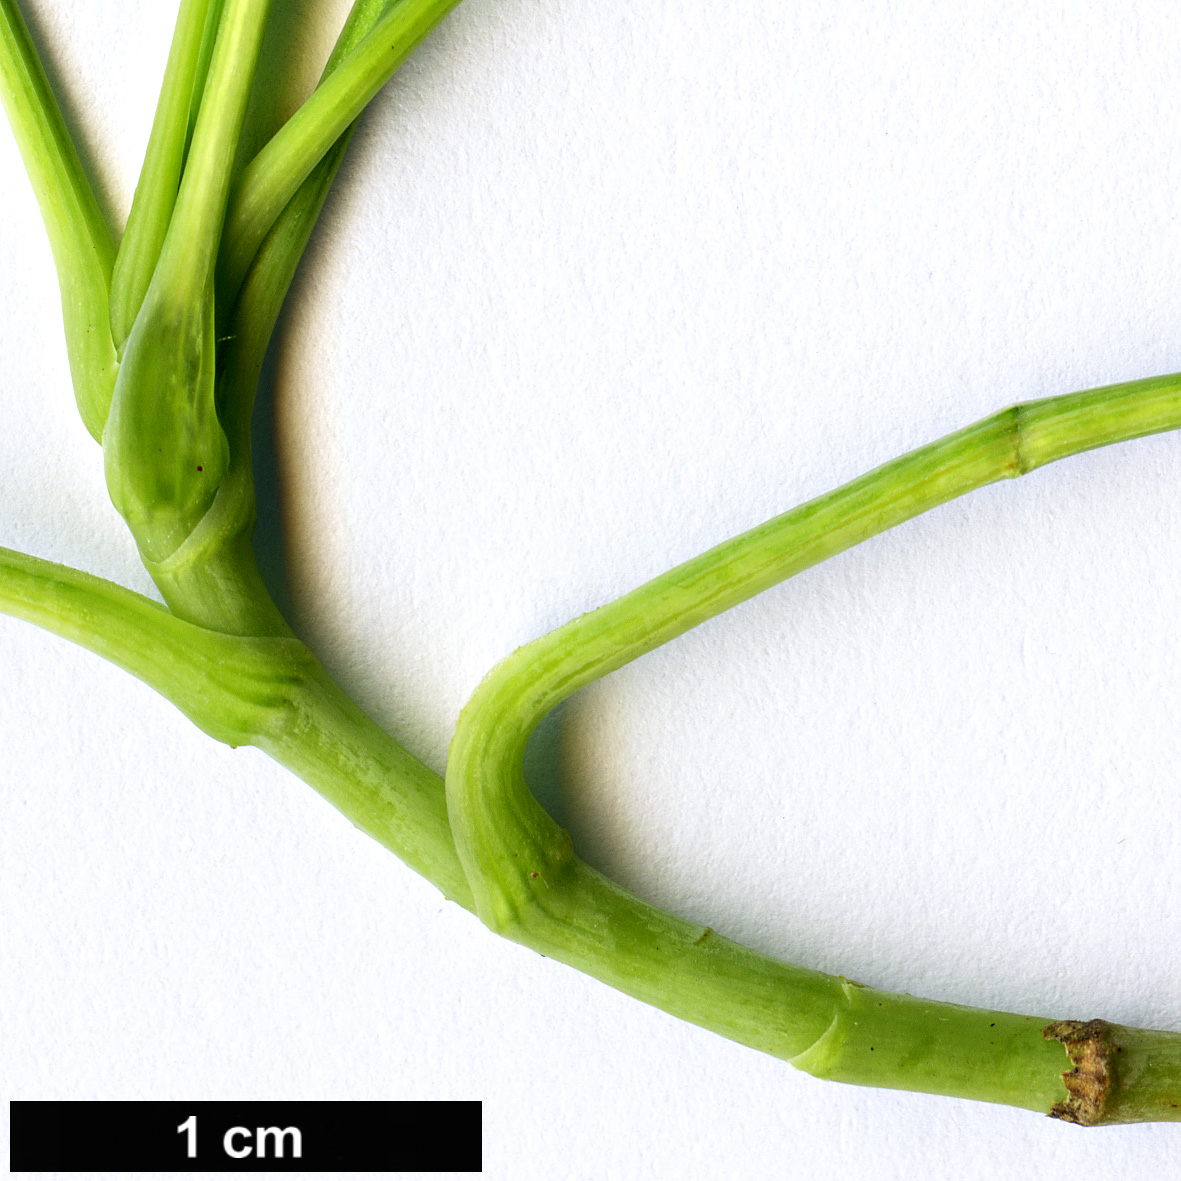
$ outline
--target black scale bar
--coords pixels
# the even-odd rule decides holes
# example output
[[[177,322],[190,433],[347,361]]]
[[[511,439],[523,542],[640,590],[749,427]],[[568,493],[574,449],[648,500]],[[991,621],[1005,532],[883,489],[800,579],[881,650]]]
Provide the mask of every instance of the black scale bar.
[[[37,1102],[11,1101],[10,1169],[13,1173],[51,1171],[195,1172],[320,1171],[333,1172],[480,1171],[482,1159],[482,1106],[480,1102]]]

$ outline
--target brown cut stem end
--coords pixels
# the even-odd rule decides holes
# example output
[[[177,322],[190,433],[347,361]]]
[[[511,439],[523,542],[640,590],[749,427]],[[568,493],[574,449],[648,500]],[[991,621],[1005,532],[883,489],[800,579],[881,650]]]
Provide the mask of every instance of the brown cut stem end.
[[[1111,1055],[1112,1048],[1110,1023],[1097,1019],[1085,1022],[1072,1020],[1055,1022],[1043,1028],[1043,1037],[1047,1040],[1057,1040],[1063,1044],[1073,1067],[1062,1075],[1068,1094],[1065,1100],[1055,1103],[1048,1115],[1052,1117],[1083,1126],[1094,1126],[1103,1122],[1104,1111],[1112,1089]]]

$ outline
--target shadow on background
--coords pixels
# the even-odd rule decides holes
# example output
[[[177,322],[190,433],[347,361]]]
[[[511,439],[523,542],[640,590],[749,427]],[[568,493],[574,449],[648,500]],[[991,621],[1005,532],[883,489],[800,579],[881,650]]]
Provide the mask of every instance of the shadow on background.
[[[278,328],[267,351],[259,380],[252,420],[252,458],[257,509],[257,520],[252,540],[258,567],[265,585],[286,620],[291,621],[291,601],[286,570],[283,533],[284,512],[279,458],[275,427],[276,342],[282,332],[282,315]]]
[[[523,767],[526,783],[541,806],[559,826],[565,829],[570,829],[568,810],[565,805],[562,770],[563,764],[563,723],[567,710],[567,703],[563,702],[544,718],[531,735],[526,746]]]

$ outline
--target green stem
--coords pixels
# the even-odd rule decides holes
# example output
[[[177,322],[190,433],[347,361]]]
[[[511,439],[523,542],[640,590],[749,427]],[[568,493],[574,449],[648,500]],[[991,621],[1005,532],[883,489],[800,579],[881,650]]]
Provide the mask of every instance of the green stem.
[[[473,912],[474,902],[451,835],[442,778],[392,739],[349,698],[318,662],[309,664],[303,677],[286,688],[284,714],[255,735],[251,742],[314,788],[361,830],[372,836],[440,890],[446,898]]]
[[[367,718],[285,625],[262,585],[248,544],[254,509],[249,440],[250,411],[267,340],[358,113],[457,0],[358,0],[316,92],[246,169],[229,206],[231,175],[270,0],[182,0],[161,101],[115,279],[113,245],[14,0],[0,0],[0,87],[42,209],[59,274],[76,394],[87,428],[103,441],[111,497],[132,527],[147,566],[173,610],[103,580],[0,548],[0,608],[88,647],[152,685],[218,742],[256,745],[306,780],[358,825],[497,931],[683,1018],[781,1058],[823,1079],[936,1092],[1026,1107],[1085,1124],[1181,1118],[1181,1034],[1131,1029],[1101,1021],[1060,1021],[920,1000],[773,960],[642,902],[586,865],[529,793],[522,770],[526,743],[541,718],[577,689],[786,577],[967,491],[1086,449],[1181,426],[1181,376],[1158,378],[1016,406],[882,467],[708,552],[517,651],[488,675],[459,718],[444,782]],[[218,366],[215,360],[215,267],[232,329]]]
[[[233,165],[271,0],[226,0],[180,186],[156,266],[125,345],[102,439],[106,480],[111,499],[129,527],[146,562],[157,566],[175,558],[212,506],[231,463],[230,447],[217,415],[214,271]]]
[[[758,1042],[734,1032],[733,1021],[751,1016],[745,998],[737,1015],[724,999],[694,1017],[683,997],[710,993],[710,962],[677,943],[673,928],[660,934],[651,910],[577,860],[568,838],[533,799],[524,780],[523,757],[529,736],[544,716],[576,690],[720,612],[835,553],[968,491],[1083,450],[1181,426],[1181,376],[1167,376],[1015,406],[900,458],[728,542],[519,649],[489,674],[462,712],[450,749],[446,783],[452,828],[480,918],[496,931],[611,982],[679,1015],[791,1059],[826,1078],[979,1097],[1044,1110],[1058,1051],[1040,1038],[1040,1021],[846,989],[826,1029],[812,1038],[815,996],[810,988],[784,991],[776,1018],[767,1013]],[[1169,1102],[1181,1101],[1181,1074],[1173,1073],[1161,1084]],[[648,950],[637,952],[633,933],[649,924]],[[767,1045],[768,1030],[791,1027],[777,1046]],[[638,955],[650,963],[646,975],[632,961]],[[656,968],[676,948],[668,973]],[[992,1042],[1006,1048],[993,1065]],[[1006,1031],[1001,1039],[984,1034],[995,1026]]]
[[[223,359],[224,373],[219,400],[220,414],[236,460],[243,455],[249,468],[251,414],[264,357],[291,282],[356,127],[354,122],[346,128],[293,193],[254,253],[235,303]],[[356,0],[325,66],[320,87],[377,22],[389,0]]]
[[[386,735],[351,702],[299,641],[289,636],[232,636],[188,623],[141,596],[89,576],[0,549],[0,608],[83,644],[149,682],[220,742],[255,744],[310,783],[358,825],[499,931],[680,1017],[789,1061],[819,1078],[948,1094],[1041,1110],[1081,1124],[1177,1118],[1181,1115],[1181,1035],[967,1008],[890,993],[773,960],[642,902],[576,859],[568,839],[539,808],[524,785],[520,758],[532,726],[562,697],[629,658],[787,575],[964,491],[1091,447],[1181,425],[1181,378],[1171,376],[1047,400],[1002,413],[892,462],[656,579],[645,587],[519,650],[487,678],[461,716],[449,758],[445,800],[442,781]]]
[[[89,184],[16,0],[0,0],[0,92],[44,220],[58,276],[67,349],[76,400],[83,422],[95,439],[100,441],[118,368],[109,325],[109,292],[115,252],[114,239]]]
[[[191,292],[211,281],[221,235],[234,162],[271,0],[226,0],[209,70],[176,203],[153,282],[160,281],[162,270],[165,282]]]
[[[237,181],[226,219],[225,238],[219,263],[219,293],[231,300],[264,236],[306,176],[385,83],[436,25],[455,7],[459,0],[405,0],[385,7],[385,14],[243,171]]]
[[[301,672],[304,646],[294,639],[247,639],[204,629],[177,618],[158,603],[108,581],[57,564],[0,548],[0,609],[83,646],[136,676],[165,696],[207,734],[232,746],[247,744],[265,724],[262,714],[279,700],[282,685]]]
[[[144,561],[147,569],[174,613],[204,626],[241,635],[290,635],[290,631],[262,582],[250,541],[256,518],[251,439],[252,413],[266,351],[292,279],[351,139],[354,124],[348,127],[291,198],[255,256],[230,317],[228,332],[220,358],[218,415],[229,444],[230,464],[210,507],[179,549],[160,562]],[[387,0],[356,0],[323,71],[326,78],[378,20]]]
[[[111,324],[115,345],[122,351],[155,270],[174,209],[190,137],[200,103],[224,0],[182,0],[145,158],[111,281]]]
[[[449,831],[442,780],[381,730],[344,693],[304,644],[290,636],[234,636],[181,620],[151,600],[108,581],[60,565],[0,548],[0,611],[28,621],[97,653],[156,689],[208,735],[231,746],[255,744],[311,784],[356,824],[469,911],[474,906]]]

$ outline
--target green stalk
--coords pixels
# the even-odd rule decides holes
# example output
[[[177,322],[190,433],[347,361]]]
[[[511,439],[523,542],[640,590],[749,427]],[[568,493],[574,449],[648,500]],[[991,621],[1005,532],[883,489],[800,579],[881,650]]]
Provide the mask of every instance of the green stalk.
[[[226,0],[203,87],[215,7],[198,30],[199,3],[182,9],[155,145],[149,148],[142,215],[132,236],[118,317],[134,313],[103,439],[109,485],[173,611],[100,579],[0,549],[0,608],[87,646],[155,686],[208,734],[231,745],[254,744],[306,779],[355,822],[497,931],[691,1021],[789,1061],[821,1078],[950,1094],[1026,1107],[1083,1124],[1181,1118],[1181,1034],[1129,1029],[1100,1021],[1057,1021],[920,1000],[779,963],[648,905],[586,866],[527,790],[521,766],[529,734],[548,712],[578,688],[772,584],[957,495],[1083,450],[1181,425],[1181,376],[1158,378],[1017,406],[911,453],[708,552],[520,650],[486,677],[462,715],[451,747],[446,784],[367,719],[286,627],[261,586],[250,553],[249,416],[260,364],[277,312],[360,107],[455,0],[358,0],[322,87],[246,171],[230,234],[222,235],[231,172],[268,0]],[[86,314],[102,304],[97,363],[110,336],[100,218],[92,225],[83,206],[90,195],[13,0],[0,0],[0,75],[62,271]],[[220,242],[231,295],[242,285],[218,382],[214,343],[214,271]],[[92,430],[105,414],[101,380],[82,410]],[[173,205],[170,192],[178,159],[185,170]],[[71,210],[82,218],[72,230],[56,223]],[[200,109],[187,146],[196,93]]]
[[[109,325],[109,292],[115,252],[114,239],[89,184],[16,0],[0,0],[0,92],[40,208],[54,258],[61,294],[66,343],[76,401],[85,427],[100,441],[117,373],[117,361]]]
[[[280,698],[284,681],[298,676],[302,659],[298,640],[234,638],[178,619],[158,603],[118,585],[68,567],[0,548],[0,610],[57,634],[105,658],[156,689],[210,736],[232,746],[245,745],[265,724],[263,714]]]
[[[214,311],[214,272],[233,165],[271,0],[226,0],[177,199],[152,278],[127,340],[103,437],[105,472],[112,503],[125,519],[146,562],[159,564],[176,554],[210,509],[230,463],[229,445],[217,416]]]
[[[207,734],[232,746],[254,744],[307,781],[356,824],[469,911],[475,906],[449,828],[442,780],[380,730],[337,686],[305,646],[294,638],[235,637],[180,620],[154,602],[116,585],[52,563],[0,549],[0,609],[78,643],[123,668],[161,692]],[[1008,1084],[1001,1100],[1045,1110],[1066,1096],[1060,1078],[1065,1062],[1061,1049],[1036,1039],[1037,1054],[1029,1053],[1023,1043],[1045,1020],[941,1006],[863,989],[837,977],[783,964],[626,896],[583,865],[574,880],[561,939],[562,955],[611,985],[758,1049],[786,1058],[822,1077],[831,1077],[845,1035],[870,1029],[864,1018],[874,1018],[881,1062],[902,1019],[909,1015],[911,1029],[944,1031],[944,1053],[933,1053],[918,1081],[924,1089],[988,1099],[967,1066],[1000,1044]],[[588,924],[584,895],[594,897],[605,887],[615,889],[609,954],[604,954],[602,932]],[[950,1072],[945,1047],[950,1034],[963,1046]],[[851,1080],[888,1086],[882,1077]]]
[[[134,323],[155,270],[174,209],[187,150],[201,100],[224,0],[182,0],[152,130],[124,235],[115,262],[111,285],[111,326],[115,344],[121,352]]]
[[[1030,1108],[1085,1124],[1176,1118],[1181,1107],[1181,1035],[967,1008],[890,993],[771,959],[641,902],[576,859],[569,841],[532,800],[520,774],[520,756],[533,723],[572,689],[758,589],[955,495],[1091,447],[1181,425],[1181,378],[1171,376],[1071,395],[1008,410],[893,462],[730,542],[518,651],[487,678],[461,717],[449,760],[446,802],[441,780],[384,733],[352,703],[299,641],[289,636],[234,636],[197,626],[118,586],[45,562],[0,550],[0,608],[82,644],[156,687],[210,735],[231,745],[254,744],[310,783],[360,827],[497,930],[678,1016],[782,1058],[822,1079],[948,1094]]]
[[[219,362],[218,414],[229,445],[230,463],[211,506],[178,549],[159,562],[145,561],[146,568],[174,611],[195,623],[240,635],[290,635],[290,631],[262,582],[250,541],[257,517],[251,451],[251,418],[260,375],[270,338],[294,274],[351,139],[354,124],[348,127],[292,197],[258,251],[233,309]],[[324,69],[325,78],[376,23],[388,0],[356,0]]]
[[[1008,1103],[1086,1124],[1174,1118],[1181,1107],[1181,1035],[1091,1022],[1060,1022],[900,996],[771,959],[641,902],[575,858],[568,839],[537,806],[520,776],[521,753],[532,724],[575,687],[748,594],[955,495],[1091,447],[1181,425],[1181,378],[1158,378],[1016,407],[895,461],[718,548],[524,648],[490,674],[460,718],[449,761],[447,805],[441,780],[364,716],[299,641],[291,637],[240,637],[196,626],[109,582],[0,549],[0,608],[91,648],[156,687],[210,735],[233,746],[251,742],[313,785],[356,824],[498,930],[660,1008],[788,1061],[818,1077]]]
[[[404,0],[384,6],[385,14],[251,162],[238,177],[226,220],[225,238],[219,269],[219,289],[226,298],[233,298],[262,239],[299,185],[322,157],[420,43],[455,6],[459,0]]]
[[[208,283],[215,264],[237,148],[271,0],[226,0],[211,62],[174,211],[154,279],[189,295]]]
[[[757,1014],[747,996],[736,1004],[715,991],[713,958],[689,945],[684,925],[645,906],[578,860],[568,837],[537,804],[524,781],[523,760],[528,737],[547,714],[575,691],[731,606],[852,545],[975,488],[1087,449],[1181,426],[1181,376],[1168,376],[1016,406],[900,458],[728,542],[519,649],[489,674],[462,712],[450,747],[446,784],[452,829],[480,918],[495,931],[610,982],[641,999],[782,1057],[824,1078],[954,1094],[1046,1110],[1060,1056],[1042,1037],[1040,1019],[1001,1015],[878,993],[845,983],[822,1031],[814,1028],[820,985],[794,984],[781,995],[778,1010]],[[1157,1119],[1181,1116],[1181,1071],[1136,1083]],[[1176,1034],[1144,1034],[1153,1050],[1175,1054]],[[1055,1108],[1062,1117],[1103,1123],[1106,1093],[1096,1115]]]
[[[234,636],[181,620],[153,601],[108,581],[57,564],[0,548],[0,611],[42,627],[105,658],[156,689],[208,735],[231,746],[256,745],[298,773],[361,828],[469,910],[474,906],[449,833],[442,780],[390,738],[342,692],[306,646],[292,636]]]

